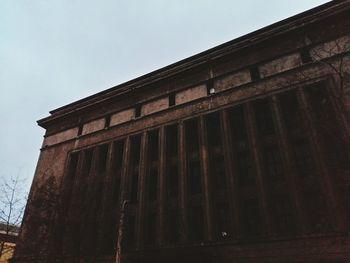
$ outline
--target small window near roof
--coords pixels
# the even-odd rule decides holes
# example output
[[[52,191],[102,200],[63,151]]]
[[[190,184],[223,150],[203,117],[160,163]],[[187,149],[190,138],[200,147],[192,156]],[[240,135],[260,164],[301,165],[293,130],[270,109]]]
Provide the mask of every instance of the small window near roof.
[[[175,106],[176,102],[175,104],[175,93],[173,93],[169,95],[169,107],[174,106]]]
[[[141,117],[141,104],[139,104],[135,106],[135,118]]]

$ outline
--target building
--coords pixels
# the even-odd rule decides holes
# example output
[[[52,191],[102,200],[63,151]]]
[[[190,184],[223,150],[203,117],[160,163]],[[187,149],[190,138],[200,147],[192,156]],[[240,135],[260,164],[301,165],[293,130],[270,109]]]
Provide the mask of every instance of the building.
[[[37,121],[46,132],[20,234],[14,262],[115,262],[117,239],[122,235],[121,252],[123,262],[350,262],[350,161],[349,157],[350,61],[350,0],[330,2],[125,83],[52,111],[50,116]],[[126,199],[127,204],[121,213],[122,205]]]
[[[8,263],[9,261],[12,257],[15,249],[19,228],[16,226],[6,223],[4,223],[0,222],[0,263]]]

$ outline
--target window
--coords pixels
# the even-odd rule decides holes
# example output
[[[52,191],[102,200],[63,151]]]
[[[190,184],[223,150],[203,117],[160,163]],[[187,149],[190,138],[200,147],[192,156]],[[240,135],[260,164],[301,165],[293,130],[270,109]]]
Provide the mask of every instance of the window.
[[[138,181],[139,171],[140,151],[141,137],[140,135],[131,138],[130,166],[130,173],[131,185],[130,202],[133,203],[137,202],[138,196]]]
[[[226,239],[230,238],[229,219],[230,218],[229,211],[229,207],[227,203],[223,203],[221,204],[217,204],[216,214],[217,220],[217,225],[216,227],[217,231],[216,235],[218,239]]]
[[[307,63],[312,62],[312,58],[311,57],[308,49],[306,48],[304,48],[300,50],[300,52],[302,63],[305,63],[303,64]]]
[[[261,79],[260,74],[258,67],[252,67],[250,70],[251,77],[252,81],[257,81]]]
[[[283,172],[282,169],[282,164],[281,159],[278,148],[277,146],[265,146],[263,150],[264,157],[265,169],[266,174],[270,179],[277,180],[281,178]]]
[[[166,127],[166,188],[167,196],[173,198],[171,197],[176,197],[178,193],[178,136],[177,125],[174,125]]]
[[[253,166],[253,162],[250,155],[248,151],[243,151],[238,153],[236,158],[237,162],[236,166],[237,168],[237,172],[238,182],[240,186],[254,185],[255,181]]]
[[[176,102],[175,97],[175,93],[173,93],[169,95],[169,107],[174,106],[175,106]]]
[[[107,157],[108,151],[108,145],[106,144],[104,145],[99,146],[98,151],[98,165],[97,169],[99,173],[104,173],[106,170]]]
[[[270,108],[268,99],[263,99],[265,100],[260,100],[255,102],[254,104],[254,108],[256,121],[257,128],[259,135],[264,136],[273,135],[275,132],[271,109]]]
[[[148,173],[147,177],[148,184],[147,182],[148,188],[148,199],[149,201],[153,201],[157,199],[157,189],[158,179],[159,161],[158,163],[159,157],[159,141],[158,130],[149,133],[148,136],[149,140],[148,141]]]
[[[177,209],[172,208],[167,210],[165,219],[166,229],[166,239],[167,243],[174,243],[178,241],[180,237],[180,229],[179,218],[179,214]]]
[[[243,236],[244,237],[248,237],[246,238],[257,236],[261,234],[262,226],[260,214],[259,204],[257,199],[249,199],[245,200],[241,200],[240,205],[240,211]]]
[[[190,213],[190,227],[189,232],[190,230],[190,236],[192,241],[199,241],[204,239],[204,224],[203,211],[201,206],[195,206],[191,208]]]
[[[135,106],[135,118],[141,117],[141,104],[139,104]]]
[[[294,215],[291,203],[289,197],[285,195],[274,195],[276,196],[272,196],[271,200],[272,214],[273,222],[273,226],[275,234],[278,234],[287,235],[295,233],[296,228]]]
[[[154,246],[156,242],[157,232],[157,214],[153,212],[149,214],[147,219],[146,238],[146,246]]]
[[[201,193],[201,170],[199,156],[199,141],[198,126],[198,122],[195,118],[195,120],[187,121],[185,124],[186,149],[187,157],[187,175],[189,190],[189,195],[197,194]]]
[[[300,140],[296,141],[293,142],[294,156],[296,168],[299,175],[301,175],[306,176],[314,173],[314,164],[312,155],[310,147],[308,142],[305,138],[304,140]]]
[[[109,115],[105,117],[105,128],[111,127],[110,126],[110,124],[111,116]]]

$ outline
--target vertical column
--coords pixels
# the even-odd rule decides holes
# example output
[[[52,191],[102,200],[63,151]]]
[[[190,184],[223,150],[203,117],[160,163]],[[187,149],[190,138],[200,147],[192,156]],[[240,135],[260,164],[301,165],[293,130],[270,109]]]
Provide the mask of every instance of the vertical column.
[[[225,172],[228,184],[227,188],[229,200],[230,216],[231,214],[232,221],[230,226],[232,233],[233,238],[239,237],[239,212],[238,197],[237,180],[236,175],[234,172],[234,168],[235,164],[233,160],[232,146],[231,129],[229,122],[227,110],[221,111],[221,131],[223,140],[222,142],[224,151],[225,167]]]
[[[180,214],[180,222],[179,226],[180,232],[180,239],[184,244],[188,239],[188,224],[187,217],[188,219],[187,204],[187,179],[186,181],[187,175],[186,173],[187,169],[186,155],[185,144],[185,129],[183,121],[181,121],[178,126],[179,156],[179,190],[180,210],[179,208]]]
[[[321,139],[316,130],[313,123],[313,119],[311,111],[309,107],[310,104],[304,90],[300,88],[297,91],[297,95],[298,101],[301,106],[301,109],[304,121],[305,121],[309,130],[312,144],[312,151],[313,151],[319,172],[322,181],[321,184],[327,196],[326,200],[327,204],[331,211],[329,217],[332,221],[333,225],[337,227],[335,228],[338,230],[346,229],[346,225],[339,211],[341,211],[333,185],[331,179],[331,175],[326,165],[327,159],[323,150],[321,146]]]
[[[158,214],[159,226],[159,234],[157,239],[160,246],[164,243],[165,232],[164,230],[165,226],[164,221],[165,223],[165,195],[166,197],[165,188],[166,179],[165,181],[166,169],[166,139],[165,128],[166,127],[162,126],[159,131],[159,185],[159,192],[158,190],[159,196],[159,204],[158,208],[159,212]]]
[[[200,151],[200,156],[202,173],[204,185],[204,192],[203,194],[204,198],[203,207],[205,212],[207,240],[212,240],[213,234],[213,230],[211,212],[212,208],[211,197],[211,191],[210,180],[208,170],[209,172],[209,165],[207,135],[207,129],[203,115],[199,119],[199,123]]]
[[[110,208],[111,203],[113,188],[113,184],[112,164],[112,157],[114,150],[113,143],[109,143],[106,164],[106,174],[104,178],[103,177],[101,182],[102,188],[101,194],[102,194],[100,205],[100,210],[101,212],[96,215],[98,221],[97,238],[97,242],[96,246],[99,254],[105,252],[106,247],[105,236],[105,231],[111,230],[111,225],[109,229],[107,229],[109,225],[105,226],[105,221],[108,217],[111,207]]]
[[[288,184],[289,190],[291,194],[291,197],[293,201],[293,206],[297,222],[296,227],[297,225],[297,232],[303,233],[305,229],[304,222],[304,216],[302,212],[301,202],[298,191],[296,186],[295,175],[293,171],[291,160],[292,160],[292,151],[289,144],[288,140],[288,136],[284,126],[282,122],[282,115],[279,103],[277,96],[272,96],[270,106],[271,104],[271,108],[275,122],[275,126],[277,129],[278,141],[281,155],[284,165],[286,173],[286,177]]]
[[[245,117],[246,115],[248,133],[250,146],[254,161],[256,170],[257,183],[259,191],[261,210],[263,221],[263,230],[265,235],[267,236],[271,235],[271,224],[270,215],[268,207],[266,189],[262,172],[262,166],[260,158],[258,149],[257,134],[254,123],[255,123],[254,118],[254,112],[251,103],[247,103],[243,106],[245,106]]]
[[[145,207],[146,187],[145,182],[146,182],[145,178],[146,172],[146,165],[148,156],[147,151],[148,137],[146,132],[145,131],[142,135],[141,140],[140,155],[139,170],[139,174],[138,197],[138,204],[136,224],[136,247],[138,248],[143,247],[144,235],[144,231],[143,224],[145,221]]]

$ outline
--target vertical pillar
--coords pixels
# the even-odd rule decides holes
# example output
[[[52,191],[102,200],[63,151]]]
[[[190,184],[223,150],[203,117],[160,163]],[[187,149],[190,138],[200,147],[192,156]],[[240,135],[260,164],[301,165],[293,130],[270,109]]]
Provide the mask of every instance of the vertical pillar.
[[[179,122],[178,130],[179,152],[179,198],[180,204],[179,202],[180,220],[180,241],[184,243],[188,240],[188,224],[187,217],[188,219],[187,202],[187,164],[186,160],[185,137],[185,129],[183,121]]]
[[[289,144],[287,132],[282,122],[282,115],[281,110],[278,99],[275,94],[271,99],[270,103],[275,123],[275,126],[277,130],[278,140],[281,156],[285,168],[286,174],[286,178],[288,183],[288,187],[291,194],[291,197],[293,202],[294,212],[297,220],[296,224],[298,233],[304,233],[305,229],[304,221],[304,214],[303,216],[300,198],[296,185],[295,178],[295,173],[293,172],[291,160],[292,160],[292,151]]]
[[[262,171],[263,168],[261,162],[258,149],[257,134],[255,126],[255,122],[254,117],[255,115],[251,103],[247,102],[244,106],[245,115],[247,122],[248,136],[252,154],[255,165],[257,186],[259,191],[259,196],[261,207],[261,213],[263,220],[263,229],[264,235],[268,236],[271,235],[271,224],[270,215],[268,207],[266,189]]]
[[[333,220],[333,224],[337,230],[342,230],[346,229],[346,225],[343,218],[340,213],[341,209],[331,180],[331,174],[328,169],[326,165],[327,159],[323,150],[321,146],[321,140],[313,124],[313,120],[311,110],[309,106],[310,104],[306,95],[303,89],[299,88],[297,91],[298,102],[301,107],[302,116],[309,130],[311,139],[312,147],[313,154],[315,157],[316,164],[319,169],[319,173],[321,176],[322,183],[321,184],[324,190],[327,195],[326,201],[330,209],[330,213],[329,218]]]
[[[165,210],[166,194],[165,190],[166,180],[165,175],[166,177],[166,137],[165,128],[166,127],[162,126],[159,131],[159,184],[158,182],[159,189],[158,187],[159,199],[158,213],[159,227],[159,233],[157,239],[158,243],[160,246],[164,243],[165,235],[164,226],[165,228]]]
[[[232,145],[232,141],[231,134],[232,134],[227,110],[221,111],[221,130],[223,150],[224,152],[225,170],[226,178],[228,183],[227,188],[228,197],[229,199],[230,217],[232,221],[230,219],[230,230],[231,228],[233,238],[239,237],[239,212],[238,197],[237,180],[236,175],[234,171],[235,169],[235,165],[233,156]]]
[[[212,240],[213,234],[213,230],[211,212],[212,203],[211,202],[211,187],[209,175],[209,157],[208,153],[207,130],[206,125],[203,115],[199,119],[199,139],[200,145],[199,143],[200,150],[199,148],[200,153],[201,167],[204,185],[203,200],[203,204],[206,226],[207,240]]]
[[[136,224],[136,247],[138,248],[143,247],[144,235],[145,212],[146,198],[146,178],[147,160],[148,156],[147,152],[148,138],[146,131],[142,135],[141,139],[140,156],[138,181],[139,179],[138,192],[138,204]]]

